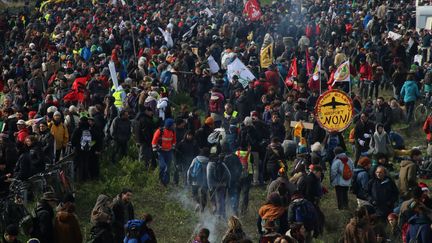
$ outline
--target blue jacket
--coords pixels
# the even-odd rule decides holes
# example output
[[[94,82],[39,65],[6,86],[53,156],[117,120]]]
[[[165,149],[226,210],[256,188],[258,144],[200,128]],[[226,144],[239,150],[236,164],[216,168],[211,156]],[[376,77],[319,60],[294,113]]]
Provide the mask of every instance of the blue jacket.
[[[400,95],[403,97],[404,102],[409,102],[416,101],[417,99],[420,95],[418,87],[415,81],[409,80],[407,80],[402,87]]]
[[[357,198],[364,200],[367,200],[368,198],[368,192],[369,172],[365,169],[361,167],[354,169],[354,174],[357,174],[356,178],[356,182],[359,187],[358,189]]]
[[[431,222],[426,216],[420,215],[415,215],[410,218],[408,222],[409,222],[410,227],[406,235],[406,242],[409,242],[417,237],[417,241],[415,242],[422,243],[427,243],[432,242],[432,231],[430,227],[431,223]],[[418,238],[417,236],[418,233]]]
[[[344,163],[341,161],[345,159],[352,172],[354,169],[354,164],[352,160],[344,153],[343,153],[336,155],[332,163],[331,170],[331,176],[330,178],[332,186],[343,186],[347,187],[350,186],[352,177],[346,181],[343,177]]]

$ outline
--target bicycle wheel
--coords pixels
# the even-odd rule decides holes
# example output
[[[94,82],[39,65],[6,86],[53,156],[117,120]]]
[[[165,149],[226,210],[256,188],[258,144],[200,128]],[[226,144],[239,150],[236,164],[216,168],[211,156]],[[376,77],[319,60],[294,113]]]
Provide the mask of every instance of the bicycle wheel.
[[[414,118],[416,122],[424,122],[429,114],[427,106],[423,105],[425,104],[421,104],[417,106],[414,111]]]

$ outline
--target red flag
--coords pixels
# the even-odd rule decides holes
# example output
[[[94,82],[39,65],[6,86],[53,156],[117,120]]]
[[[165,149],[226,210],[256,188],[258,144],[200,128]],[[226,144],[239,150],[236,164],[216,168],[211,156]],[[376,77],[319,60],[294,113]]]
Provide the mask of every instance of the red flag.
[[[258,4],[257,0],[248,0],[245,4],[243,12],[245,14],[248,16],[249,20],[254,21],[256,21],[260,19],[262,15],[262,14],[259,3]]]
[[[297,77],[298,73],[297,66],[297,61],[295,57],[294,57],[291,62],[290,68],[289,69],[288,74],[285,80],[285,84],[289,87],[292,87],[293,89],[297,89],[297,82],[294,81],[293,78]]]
[[[313,71],[313,66],[311,61],[310,58],[307,48],[306,51],[306,64],[307,76],[311,76],[311,75]]]

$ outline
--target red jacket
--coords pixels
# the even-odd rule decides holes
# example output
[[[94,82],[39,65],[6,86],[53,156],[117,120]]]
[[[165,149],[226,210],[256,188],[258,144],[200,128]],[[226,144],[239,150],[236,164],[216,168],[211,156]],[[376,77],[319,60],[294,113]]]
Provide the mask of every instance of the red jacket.
[[[152,147],[156,149],[159,145],[161,150],[165,151],[169,151],[173,149],[173,148],[176,144],[176,135],[174,131],[169,129],[164,128],[163,131],[162,138],[160,138],[161,136],[160,128],[155,131],[152,141]]]
[[[360,75],[360,79],[361,81],[368,80],[372,80],[372,68],[366,61],[365,63],[360,65],[359,73]]]
[[[425,122],[424,121],[423,130],[427,135],[427,139],[430,143],[432,140],[432,116],[428,116]]]
[[[28,129],[26,128],[24,128],[20,130],[17,133],[17,141],[21,143],[24,143],[26,138],[29,134]]]

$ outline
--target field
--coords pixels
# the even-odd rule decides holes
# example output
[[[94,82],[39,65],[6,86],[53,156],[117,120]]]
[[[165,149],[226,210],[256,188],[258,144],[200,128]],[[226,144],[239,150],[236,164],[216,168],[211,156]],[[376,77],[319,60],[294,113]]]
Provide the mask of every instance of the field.
[[[89,222],[90,212],[97,197],[101,192],[113,197],[124,187],[129,187],[135,192],[133,201],[136,211],[137,218],[145,212],[152,214],[155,220],[152,226],[155,231],[159,241],[168,243],[189,242],[194,232],[202,226],[210,229],[212,242],[219,242],[226,229],[226,222],[217,218],[206,212],[200,216],[193,211],[194,205],[191,201],[188,188],[181,186],[170,185],[167,189],[159,184],[157,171],[147,171],[137,160],[137,150],[135,145],[131,143],[128,157],[124,158],[118,165],[103,163],[102,179],[78,185],[77,200],[78,214],[83,231],[87,236],[91,226]],[[335,192],[329,185],[327,174],[324,184],[330,191],[324,196],[321,202],[322,209],[326,217],[325,234],[315,242],[337,242],[341,235],[346,224],[349,220],[352,212],[356,206],[355,198],[350,194],[350,210],[338,211],[336,205]],[[248,236],[256,242],[258,238],[256,227],[256,222],[258,209],[265,199],[266,192],[265,188],[254,187],[251,191],[251,200],[249,209],[246,215],[241,217],[244,228]],[[407,140],[408,147],[417,146],[423,144],[424,136],[419,126],[409,128],[403,125],[396,125],[396,130],[402,133]]]

